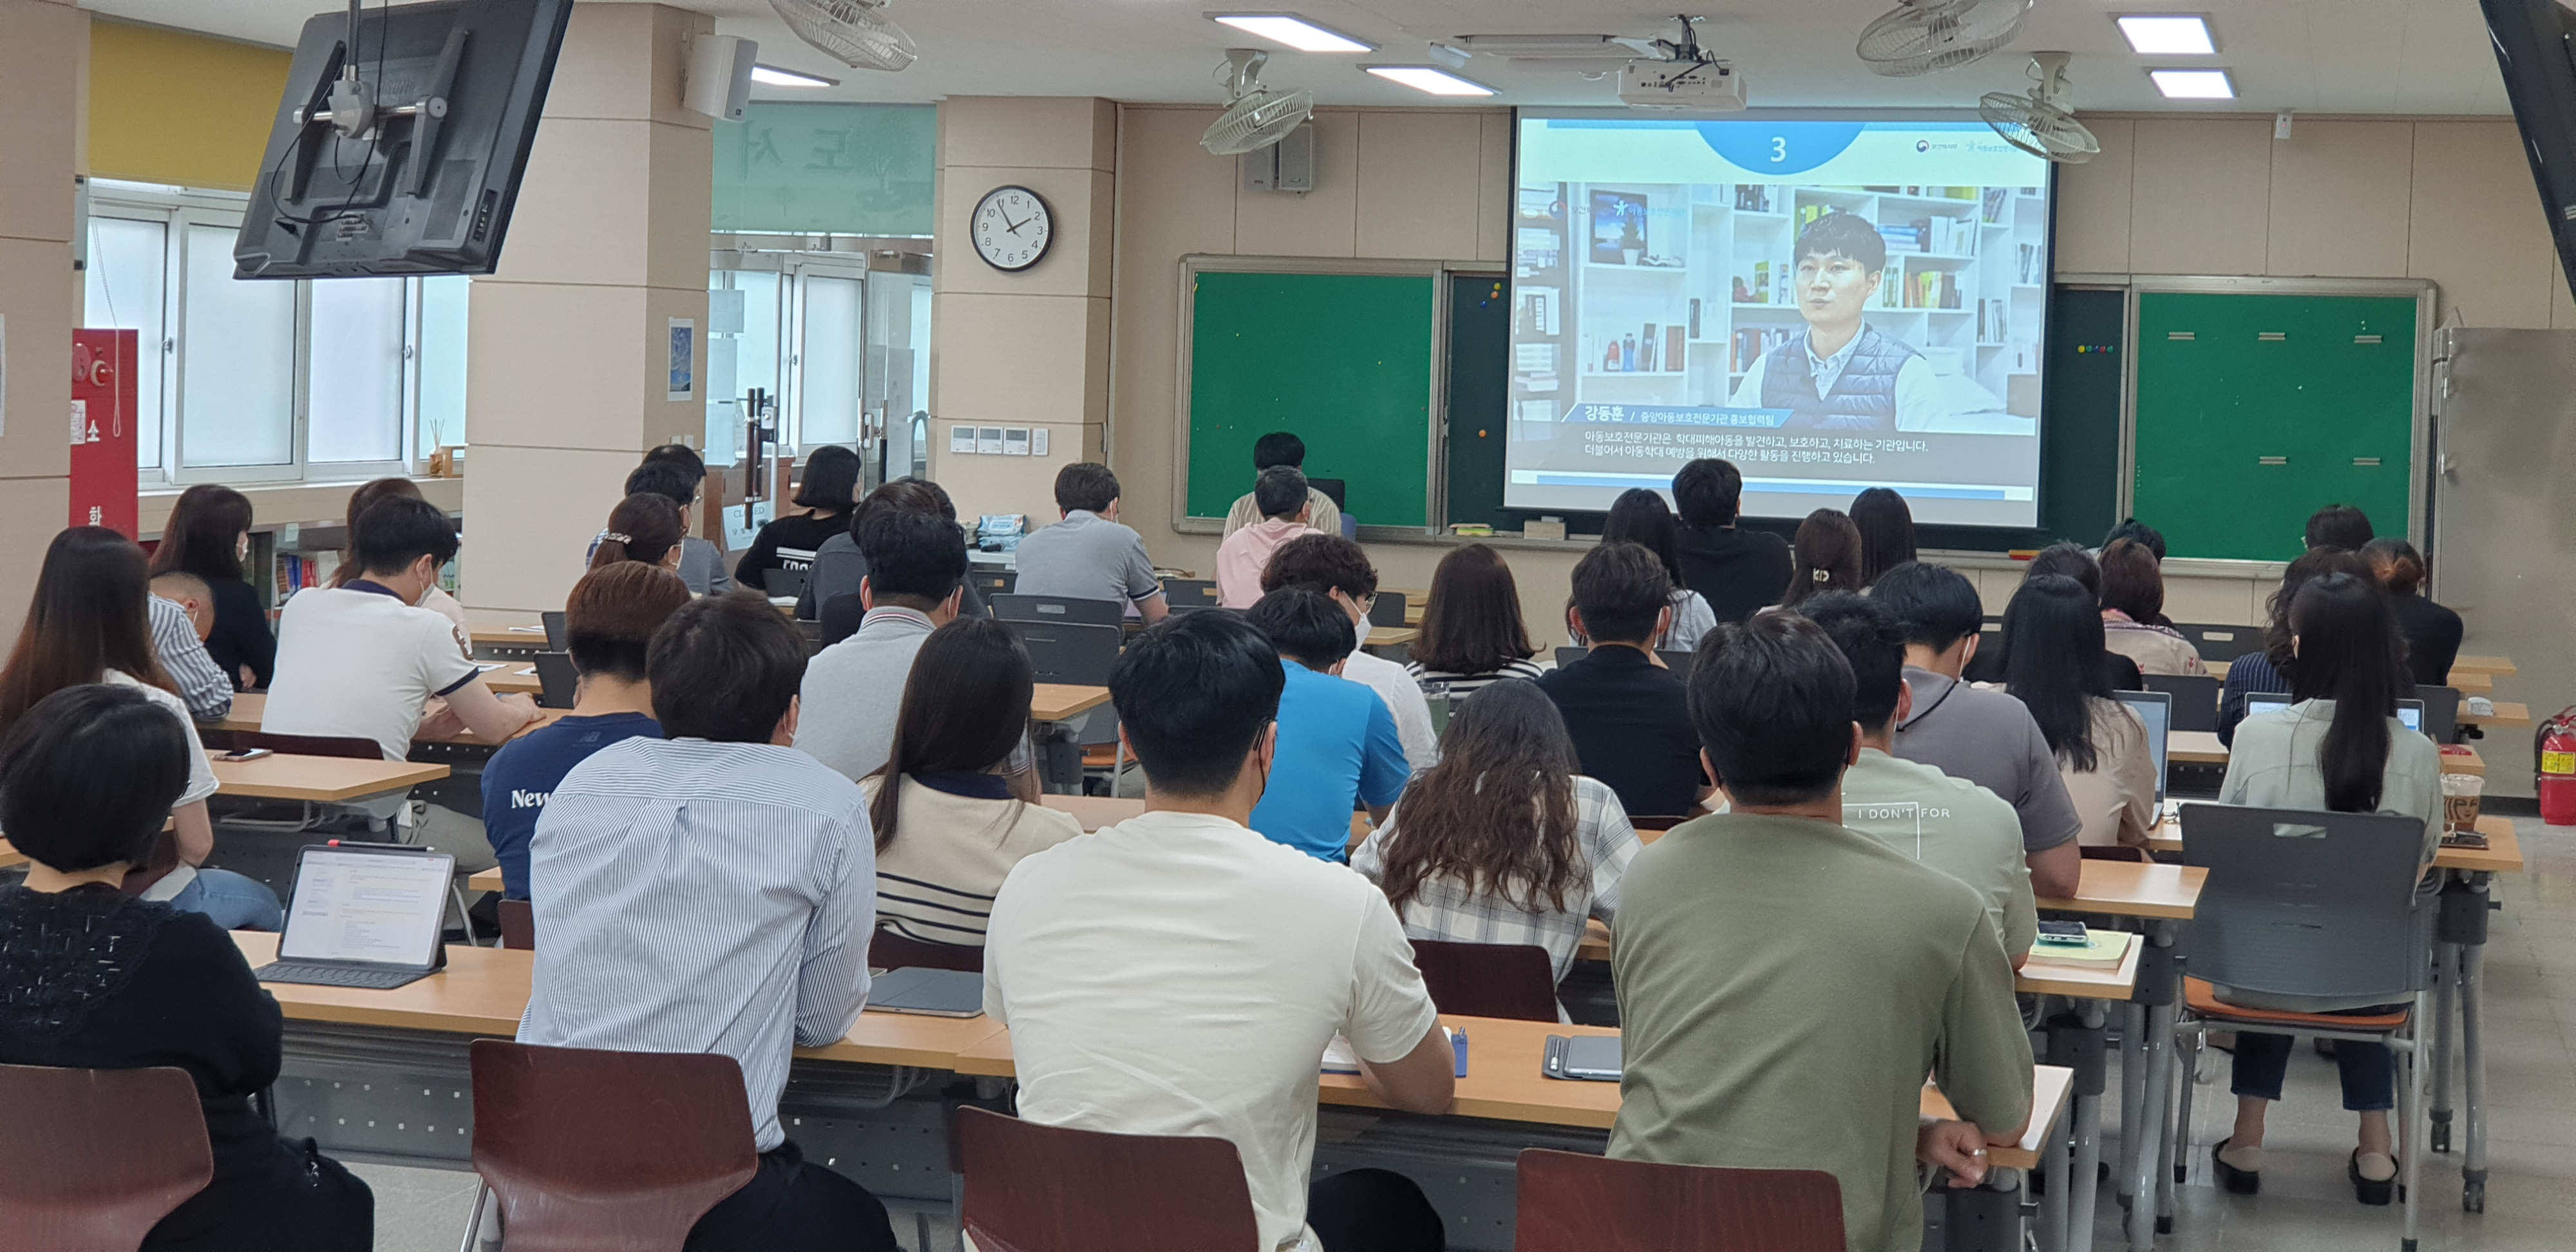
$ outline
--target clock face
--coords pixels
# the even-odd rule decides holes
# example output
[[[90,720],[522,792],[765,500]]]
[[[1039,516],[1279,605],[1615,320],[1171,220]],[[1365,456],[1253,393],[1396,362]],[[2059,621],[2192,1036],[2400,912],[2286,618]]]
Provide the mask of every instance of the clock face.
[[[975,250],[989,264],[1001,270],[1016,272],[1032,267],[1047,253],[1052,233],[1051,211],[1045,201],[1026,187],[1004,186],[987,193],[980,201],[969,224]]]

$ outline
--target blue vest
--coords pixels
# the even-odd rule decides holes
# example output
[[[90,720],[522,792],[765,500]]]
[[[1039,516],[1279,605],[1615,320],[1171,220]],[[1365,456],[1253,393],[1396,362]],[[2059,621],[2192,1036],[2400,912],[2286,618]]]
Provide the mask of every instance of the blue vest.
[[[1865,325],[1849,359],[1827,395],[1818,396],[1810,363],[1809,332],[1803,330],[1767,355],[1761,406],[1794,411],[1783,429],[1894,432],[1897,375],[1905,362],[1920,355],[1913,347]]]

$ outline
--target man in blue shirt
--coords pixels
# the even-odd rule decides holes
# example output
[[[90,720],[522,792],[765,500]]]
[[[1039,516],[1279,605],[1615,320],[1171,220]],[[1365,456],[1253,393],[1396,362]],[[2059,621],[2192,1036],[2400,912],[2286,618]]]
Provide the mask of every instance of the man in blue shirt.
[[[571,714],[508,742],[488,762],[482,777],[483,822],[503,874],[505,898],[528,900],[529,845],[550,794],[571,769],[608,744],[637,736],[661,738],[661,728],[652,715],[651,688],[646,676],[646,650],[655,628],[692,597],[681,577],[655,564],[623,561],[584,576],[572,589],[565,607],[569,653],[580,678]]]
[[[1347,861],[1352,812],[1364,806],[1374,819],[1382,822],[1410,776],[1403,749],[1387,706],[1370,688],[1337,676],[1357,643],[1353,623],[1339,606],[1322,594],[1298,586],[1270,592],[1252,607],[1248,618],[1280,654],[1286,677],[1277,715],[1278,741],[1271,777],[1278,785],[1266,788],[1249,824],[1264,837],[1329,862]]]

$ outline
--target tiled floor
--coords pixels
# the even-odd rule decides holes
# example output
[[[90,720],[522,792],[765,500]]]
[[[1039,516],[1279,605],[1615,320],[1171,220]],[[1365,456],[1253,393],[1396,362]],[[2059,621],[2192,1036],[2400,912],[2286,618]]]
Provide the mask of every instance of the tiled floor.
[[[2423,1252],[2561,1252],[2576,1247],[2576,833],[2521,819],[2519,826],[2529,872],[2500,879],[2486,964],[2489,1080],[2492,1103],[2488,1212],[2474,1216],[2460,1210],[2458,1151],[2426,1158],[2420,1213]],[[2333,1065],[2302,1046],[2294,1051],[2285,1099],[2269,1115],[2263,1195],[2243,1198],[2220,1193],[2209,1174],[2208,1148],[2227,1133],[2233,1109],[2224,1054],[2210,1053],[2197,1091],[2188,1183],[2178,1190],[2175,1231],[2158,1245],[2176,1252],[2397,1252],[2402,1210],[2359,1206],[2343,1175],[2355,1125],[2340,1104]],[[472,1199],[472,1178],[461,1173],[360,1165],[378,1197],[377,1252],[455,1252]],[[2096,1247],[2108,1252],[2124,1247],[2118,1207],[2105,1187],[2097,1217]],[[898,1212],[894,1223],[905,1248],[918,1252],[913,1215]],[[953,1249],[954,1232],[942,1221],[933,1233],[936,1252]]]

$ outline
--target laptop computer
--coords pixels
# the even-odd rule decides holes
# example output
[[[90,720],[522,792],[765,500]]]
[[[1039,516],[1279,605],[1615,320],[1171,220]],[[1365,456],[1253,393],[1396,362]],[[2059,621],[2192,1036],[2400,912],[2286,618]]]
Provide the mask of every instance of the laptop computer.
[[[2261,714],[2289,707],[2294,702],[2288,693],[2249,693],[2245,701],[2245,716],[2249,718]],[[2419,699],[2402,699],[2397,702],[2397,715],[2404,728],[2425,734],[2425,702]]]
[[[876,1011],[964,1018],[982,1015],[984,982],[981,972],[915,967],[890,969],[872,979],[866,1009]]]
[[[351,845],[338,842],[302,848],[277,960],[253,971],[259,981],[380,989],[404,986],[444,967],[442,926],[455,864],[450,855],[388,845]]]
[[[2172,697],[2169,693],[2120,691],[2114,694],[2144,723],[2154,765],[2159,816],[2167,799],[2168,742],[2171,723]]]

